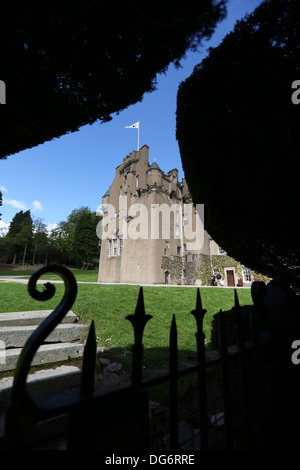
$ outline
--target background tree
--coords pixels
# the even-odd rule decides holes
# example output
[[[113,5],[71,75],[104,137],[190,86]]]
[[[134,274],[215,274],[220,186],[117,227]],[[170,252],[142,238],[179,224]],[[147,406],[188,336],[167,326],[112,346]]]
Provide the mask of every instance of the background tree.
[[[33,265],[38,264],[47,264],[47,258],[48,246],[49,242],[48,237],[46,226],[42,218],[33,218],[33,248],[32,263]]]
[[[179,86],[177,101],[177,136],[184,170],[194,203],[205,203],[205,227],[213,238],[233,257],[248,267],[272,277],[282,277],[292,285],[299,285],[300,257],[297,222],[299,177],[297,169],[300,150],[299,130],[300,126],[300,108],[292,102],[292,83],[300,77],[300,10],[298,0],[270,0],[262,3],[253,13],[237,23],[234,29],[219,46],[209,51],[209,55],[194,70],[192,75]]]
[[[91,212],[87,207],[83,207],[77,211],[77,218],[74,231],[74,251],[77,257],[77,264],[81,263],[81,269],[87,269],[93,265],[95,261],[99,262],[100,246],[100,241],[96,233],[96,228],[100,218],[96,213]]]
[[[22,211],[18,212],[11,221],[7,235],[5,237],[8,249],[7,256],[8,257],[7,261],[13,264],[18,263],[24,265],[28,256],[30,246],[32,242],[33,236],[33,224],[30,212],[30,210],[24,212]]]
[[[100,251],[99,240],[96,234],[96,228],[100,218],[96,213],[91,211],[88,207],[81,207],[71,212],[66,221],[59,222],[58,227],[52,231],[49,237],[49,242],[50,246],[49,257],[56,262],[82,267],[90,266],[95,264],[95,260],[99,261],[99,255]]]
[[[72,265],[73,260],[70,257],[67,250],[69,245],[66,236],[65,232],[58,226],[58,227],[52,230],[49,236],[49,242],[47,254],[47,263],[55,263],[67,265]]]
[[[165,2],[163,9],[160,1],[152,0],[151,6],[139,0],[87,0],[75,2],[71,0],[57,1],[45,0],[39,3],[27,1],[4,2],[1,6],[0,52],[1,76],[7,87],[7,106],[1,107],[0,124],[1,158],[70,132],[77,131],[79,127],[96,121],[105,122],[111,120],[111,115],[142,99],[143,93],[154,91],[157,74],[165,71],[170,62],[177,65],[187,50],[196,46],[202,39],[210,36],[218,22],[224,17],[226,0],[209,0],[182,2]]]

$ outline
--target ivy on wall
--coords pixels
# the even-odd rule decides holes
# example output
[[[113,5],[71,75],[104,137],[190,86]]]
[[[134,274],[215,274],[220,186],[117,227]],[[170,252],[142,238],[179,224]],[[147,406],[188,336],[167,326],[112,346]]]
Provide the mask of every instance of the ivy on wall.
[[[214,271],[219,271],[222,279],[223,281],[225,277],[225,273],[224,268],[229,266],[235,268],[235,274],[238,279],[242,279],[243,277],[243,266],[238,262],[229,256],[225,254],[221,254],[223,255],[213,255],[212,258],[212,266]]]
[[[218,255],[212,255],[210,264],[210,258],[208,255],[187,253],[184,257],[176,256],[172,259],[166,256],[162,256],[162,262],[161,267],[170,273],[171,282],[175,283],[180,281],[183,268],[186,274],[185,283],[191,285],[195,284],[195,280],[200,280],[202,285],[210,285],[212,272],[219,272],[223,281],[225,278],[225,272],[224,268],[229,267],[233,267],[235,270],[235,275],[236,279],[243,279],[243,265],[226,254]],[[268,277],[250,270],[251,274],[251,280],[259,280],[267,282],[271,279]]]
[[[162,257],[162,262],[161,266],[164,271],[168,271],[170,275],[171,281],[175,283],[180,281],[183,268],[184,267],[183,262],[183,258],[179,256],[174,256],[174,259],[170,259],[169,257],[165,256]]]
[[[266,283],[268,283],[271,279],[271,278],[265,275],[258,273],[255,271],[251,271],[251,278],[254,280],[258,281],[262,281]]]
[[[210,284],[211,278],[211,269],[209,256],[201,255],[201,263],[197,266],[192,267],[194,280],[193,284],[198,278],[200,280],[202,285],[205,285]]]

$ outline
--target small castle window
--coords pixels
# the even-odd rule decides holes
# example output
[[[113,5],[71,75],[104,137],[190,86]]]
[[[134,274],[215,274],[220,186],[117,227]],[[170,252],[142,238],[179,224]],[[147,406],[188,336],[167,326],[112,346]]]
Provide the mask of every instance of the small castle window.
[[[251,272],[249,268],[244,267],[243,270],[243,274],[244,282],[251,282]]]
[[[117,256],[117,239],[114,239],[113,242],[113,256]]]

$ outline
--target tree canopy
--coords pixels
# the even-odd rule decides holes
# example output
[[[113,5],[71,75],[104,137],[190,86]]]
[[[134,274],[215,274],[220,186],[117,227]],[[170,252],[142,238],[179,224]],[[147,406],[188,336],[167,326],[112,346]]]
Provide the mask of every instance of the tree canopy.
[[[203,38],[211,35],[217,22],[223,18],[226,12],[226,0],[210,0],[183,2],[166,2],[162,8],[161,2],[154,0],[150,4],[137,0],[121,0],[55,1],[44,0],[40,2],[6,2],[1,5],[0,53],[1,73],[0,79],[6,84],[6,104],[0,108],[0,131],[1,141],[0,158],[37,145],[96,121],[105,122],[111,120],[111,114],[117,112],[142,99],[143,93],[153,91],[157,74],[163,72],[172,61],[176,66],[187,50],[196,46]]]
[[[10,258],[10,262],[14,264],[16,263],[17,258],[22,258],[22,264],[25,264],[27,251],[32,242],[33,234],[33,223],[30,211],[21,211],[16,213],[10,224],[9,229],[7,234],[1,242],[1,247],[5,253],[6,258]]]
[[[97,225],[102,218],[87,207],[80,207],[79,209],[75,209],[71,212],[66,221],[59,222],[58,226],[49,233],[43,219],[39,218],[32,218],[30,211],[20,211],[15,215],[10,224],[9,229],[6,235],[0,237],[0,263],[18,265],[44,265],[56,263],[79,267],[83,269],[88,269],[94,267],[99,264],[100,242],[96,232]]]
[[[208,55],[194,70],[191,76],[179,86],[177,100],[177,136],[185,175],[194,203],[205,203],[205,228],[210,234],[230,255],[248,267],[272,277],[283,278],[292,285],[299,285],[300,263],[297,216],[299,178],[298,174],[300,113],[295,94],[296,80],[300,78],[300,10],[298,0],[266,0],[252,13],[237,23],[233,31],[227,35],[219,46],[210,50]]]
[[[56,250],[56,254],[59,262],[63,261],[73,265],[79,266],[84,270],[98,263],[100,251],[100,241],[96,232],[97,225],[102,218],[92,211],[87,207],[80,207],[79,209],[75,209],[71,212],[66,221],[59,222],[58,227],[52,231],[50,238],[50,242],[52,249]]]

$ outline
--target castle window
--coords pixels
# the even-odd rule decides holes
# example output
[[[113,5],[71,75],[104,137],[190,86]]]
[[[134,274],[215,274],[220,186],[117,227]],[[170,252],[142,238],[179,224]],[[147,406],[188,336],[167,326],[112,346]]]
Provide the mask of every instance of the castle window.
[[[186,278],[186,269],[183,269],[183,278]]]
[[[119,255],[121,255],[123,250],[123,240],[121,237],[119,240]]]
[[[181,247],[179,246],[177,246],[177,255],[180,256],[181,254]]]
[[[114,239],[113,242],[113,256],[117,256],[117,239]]]
[[[139,177],[137,174],[136,179],[136,187],[140,186],[139,185]]]
[[[251,282],[251,272],[249,268],[244,267],[243,270],[243,276],[244,282]]]
[[[110,239],[108,242],[108,256],[111,257],[112,253],[112,242]]]
[[[186,249],[187,247],[185,243],[183,245],[183,250],[184,252],[188,250]]]
[[[224,250],[219,246],[218,248],[219,254],[225,254],[225,250]]]
[[[123,192],[123,188],[121,185],[120,190],[120,195],[121,197]]]

